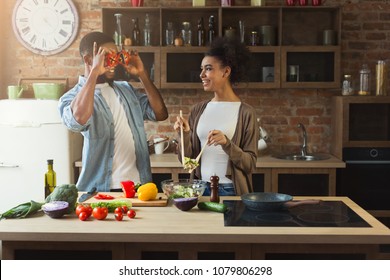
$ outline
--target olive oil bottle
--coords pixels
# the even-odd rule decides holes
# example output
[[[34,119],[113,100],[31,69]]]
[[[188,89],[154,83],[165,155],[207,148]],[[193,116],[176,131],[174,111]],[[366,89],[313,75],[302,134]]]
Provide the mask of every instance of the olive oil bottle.
[[[45,198],[54,191],[54,189],[56,186],[56,173],[53,168],[53,161],[52,159],[48,159],[47,162],[48,169],[44,176],[45,178]]]

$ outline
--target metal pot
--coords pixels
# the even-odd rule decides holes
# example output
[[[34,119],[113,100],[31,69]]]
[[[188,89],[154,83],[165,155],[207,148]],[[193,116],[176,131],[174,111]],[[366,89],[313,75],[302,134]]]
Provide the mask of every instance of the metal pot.
[[[251,210],[258,211],[266,211],[279,210],[299,206],[299,205],[316,204],[320,203],[320,200],[308,199],[309,200],[292,201],[293,197],[287,194],[267,192],[252,192],[254,193],[249,193],[241,195],[241,199],[246,206]]]

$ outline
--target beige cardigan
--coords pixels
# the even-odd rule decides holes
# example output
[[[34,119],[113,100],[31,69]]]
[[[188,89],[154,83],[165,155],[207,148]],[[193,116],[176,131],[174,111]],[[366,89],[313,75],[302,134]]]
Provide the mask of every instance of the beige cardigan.
[[[238,120],[235,132],[231,140],[227,139],[227,143],[221,147],[229,157],[226,176],[232,180],[236,190],[236,194],[239,195],[253,191],[252,180],[252,172],[256,169],[257,153],[257,142],[259,138],[259,133],[256,121],[256,116],[254,108],[247,104],[242,102],[239,111]],[[195,105],[191,110],[189,118],[190,131],[183,134],[184,142],[184,153],[186,157],[195,158],[199,153],[201,149],[200,141],[196,133],[198,122],[200,117],[210,100],[206,100]],[[201,178],[201,172],[199,166],[195,171],[196,177]],[[181,162],[181,146],[179,143],[178,148],[178,157]]]

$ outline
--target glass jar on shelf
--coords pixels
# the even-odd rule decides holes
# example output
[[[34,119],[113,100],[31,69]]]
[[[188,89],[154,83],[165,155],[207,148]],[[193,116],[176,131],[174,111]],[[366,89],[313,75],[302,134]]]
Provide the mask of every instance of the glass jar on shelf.
[[[345,73],[342,85],[342,95],[345,96],[351,95],[353,94],[352,77],[351,75]]]
[[[367,64],[363,64],[361,70],[359,71],[360,77],[360,85],[358,94],[361,95],[370,95],[370,88],[371,72]]]
[[[181,33],[184,45],[185,46],[191,46],[192,44],[192,35],[191,26],[190,22],[183,22],[182,24],[182,28]]]
[[[167,26],[165,32],[165,40],[166,46],[170,46],[174,45],[175,34],[172,22],[167,22]]]

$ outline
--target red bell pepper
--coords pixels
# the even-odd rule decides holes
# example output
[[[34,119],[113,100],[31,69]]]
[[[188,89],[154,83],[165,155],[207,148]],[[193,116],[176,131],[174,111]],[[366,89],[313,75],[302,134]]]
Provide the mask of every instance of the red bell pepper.
[[[136,193],[135,189],[135,185],[133,181],[127,180],[129,181],[123,181],[120,183],[123,191],[126,198],[134,198]]]
[[[107,200],[111,200],[115,198],[112,196],[111,195],[98,193],[98,194],[93,197],[96,199]]]

